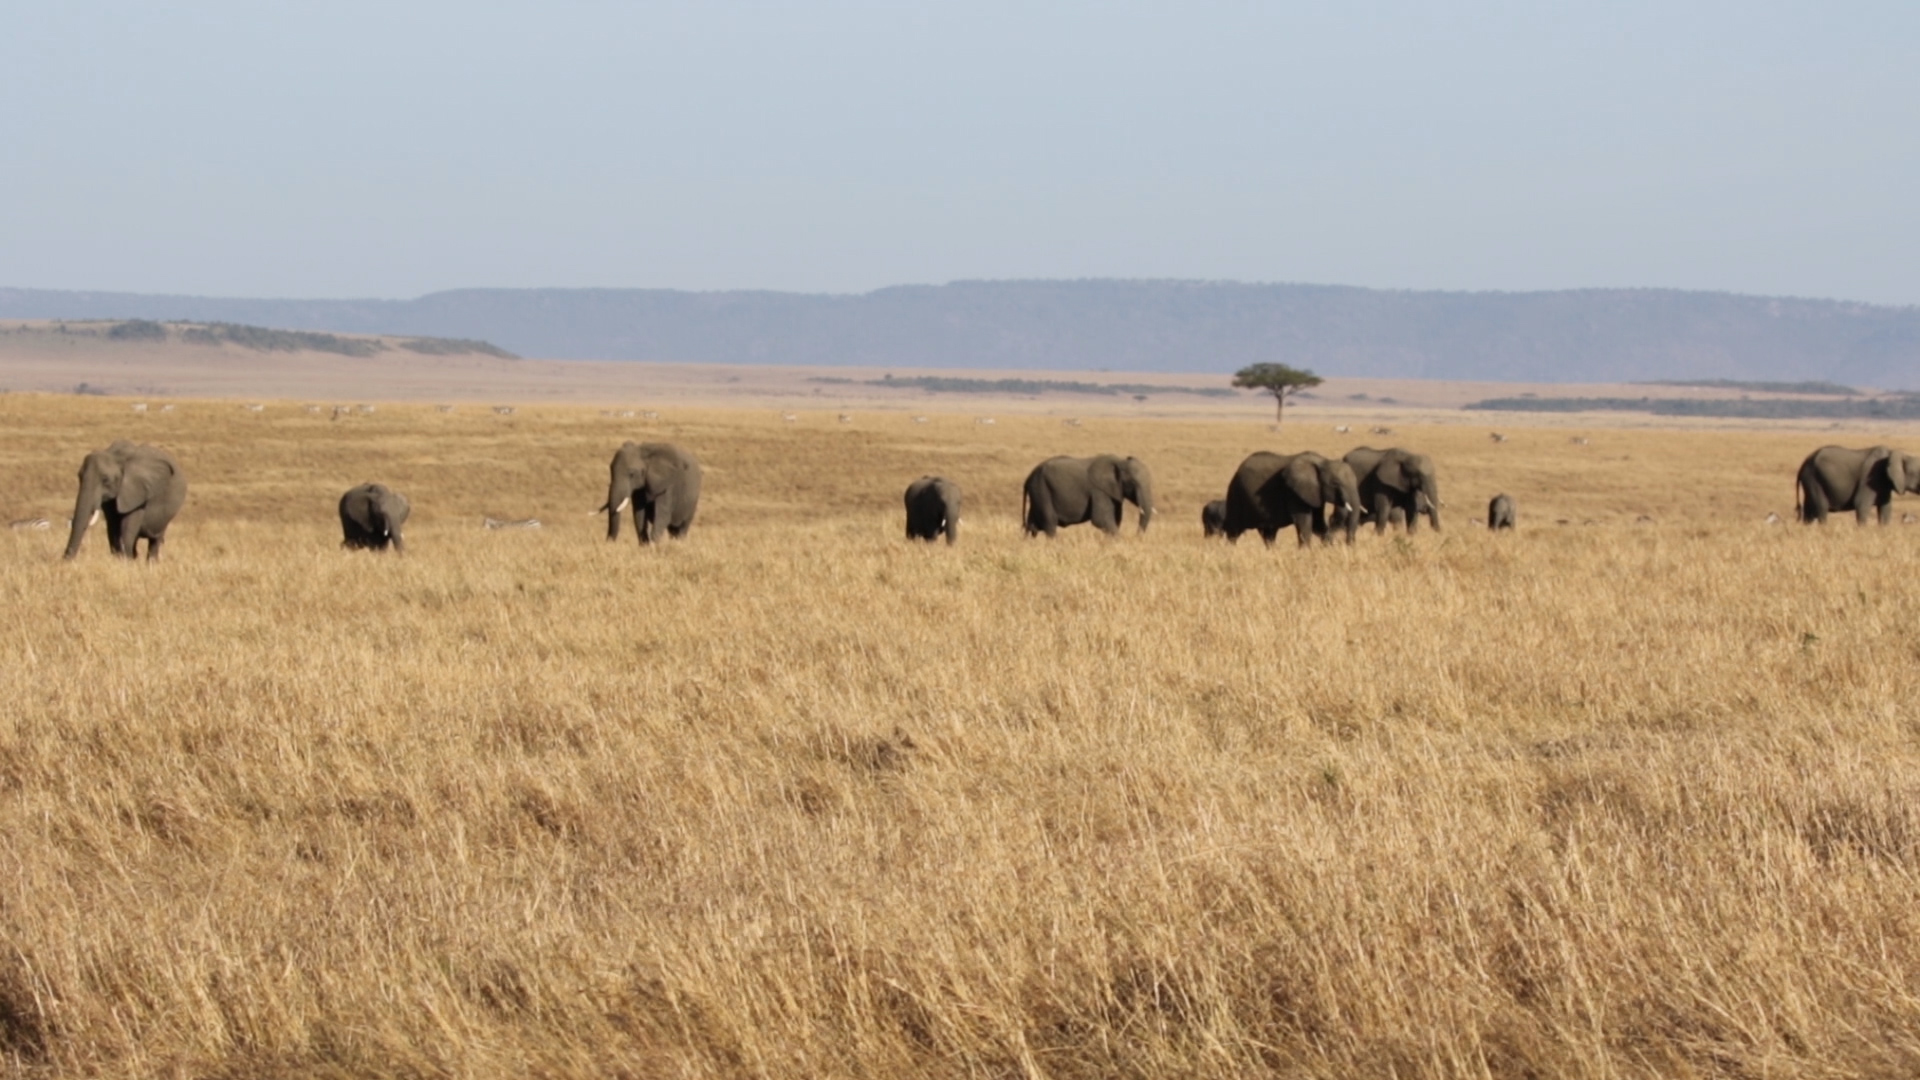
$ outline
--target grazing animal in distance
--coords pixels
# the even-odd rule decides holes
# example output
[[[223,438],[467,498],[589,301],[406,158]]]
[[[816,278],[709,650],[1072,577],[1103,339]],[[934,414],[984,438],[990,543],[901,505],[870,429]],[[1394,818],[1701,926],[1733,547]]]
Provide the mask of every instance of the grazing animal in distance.
[[[319,406],[314,404],[308,404],[303,406],[303,411],[310,415],[317,415],[320,411]]]
[[[135,413],[146,413],[148,410],[148,405],[145,403],[135,403],[131,406],[131,410]]]
[[[242,407],[248,412],[258,414],[264,412],[264,406],[259,404],[248,404]]]
[[[1517,522],[1517,514],[1514,500],[1508,495],[1503,493],[1495,496],[1489,503],[1487,519],[1488,530],[1515,529]]]
[[[514,415],[516,411],[515,407],[511,406],[496,406],[492,409],[497,415],[508,416]]]
[[[981,417],[976,419],[976,423],[982,425],[994,425],[996,422],[995,418],[991,417]]]
[[[455,406],[450,404],[441,404],[436,406],[436,411],[443,414],[449,414],[455,411]]]
[[[782,420],[787,423],[792,423],[797,422],[798,418],[797,414],[790,412],[786,412],[782,414]]]
[[[1776,512],[1769,512],[1763,522],[1768,525],[1778,525],[1783,523],[1783,519]]]
[[[923,424],[928,422],[928,417],[924,416],[916,416],[912,418],[912,422],[918,424]]]
[[[1371,434],[1384,435],[1389,435],[1394,433],[1392,428],[1381,426],[1374,426],[1369,429]]]
[[[1344,434],[1350,433],[1351,429],[1350,425],[1338,425],[1333,428],[1333,432]]]
[[[1903,512],[1900,523],[1909,525],[1913,524],[1920,523],[1920,517],[1916,517],[1916,515],[1910,512]]]
[[[47,531],[51,529],[51,520],[43,517],[37,517],[12,521],[8,524],[10,529],[20,531]]]
[[[368,404],[361,404],[356,406],[356,411],[362,415],[370,415],[374,414],[376,410],[376,406]]]
[[[351,415],[351,409],[343,405],[336,405],[332,407],[330,420],[337,421],[342,415]]]
[[[1069,418],[1062,421],[1065,426],[1074,427],[1078,427],[1082,426],[1082,421],[1078,418]]]
[[[172,404],[165,404],[161,406],[160,411],[164,413],[173,412],[176,407]]]
[[[850,414],[844,413],[840,413],[838,416],[838,422],[842,424],[852,424],[853,418]]]
[[[120,440],[85,457],[79,475],[79,487],[64,559],[76,558],[86,530],[97,517],[105,516],[109,544],[113,554],[130,559],[136,557],[139,539],[147,539],[147,559],[158,560],[168,526],[184,504],[188,488],[184,474],[171,454],[160,448]]]
[[[1570,441],[1572,445],[1581,446],[1585,446],[1590,445],[1590,439],[1586,437],[1572,437]]]
[[[641,414],[642,418],[650,421],[657,420],[661,417],[658,411],[652,410],[646,410]],[[629,411],[626,415],[630,416],[633,414]]]
[[[949,546],[957,542],[961,510],[961,492],[957,484],[941,476],[925,475],[912,482],[905,491],[906,533],[907,539],[917,539],[931,542],[944,535]]]
[[[1509,440],[1505,434],[1497,433],[1490,433],[1490,440],[1495,443],[1503,443]]]
[[[511,520],[495,518],[491,516],[483,516],[482,526],[487,530],[510,529],[537,529],[543,526],[538,518],[515,519]]]
[[[404,554],[405,549],[402,528],[410,513],[410,504],[403,495],[380,484],[368,482],[348,490],[339,501],[338,510],[343,533],[342,546],[349,549],[384,550],[390,545],[396,553]]]
[[[1649,515],[1641,514],[1636,517],[1634,525],[1655,524],[1655,519]]]

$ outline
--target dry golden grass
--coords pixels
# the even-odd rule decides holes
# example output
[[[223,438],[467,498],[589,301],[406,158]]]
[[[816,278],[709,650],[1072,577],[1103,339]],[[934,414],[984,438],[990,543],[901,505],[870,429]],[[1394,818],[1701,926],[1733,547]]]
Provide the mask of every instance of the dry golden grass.
[[[0,396],[0,515],[65,517],[82,453],[124,435],[169,446],[193,488],[158,566],[111,561],[97,527],[79,561],[60,563],[61,532],[0,535],[0,1061],[17,1075],[804,1076],[1910,1076],[1920,1071],[1920,528],[1780,527],[1806,434],[1601,432],[1584,448],[1545,428],[1493,446],[1478,429],[1402,427],[1395,439],[1441,461],[1448,530],[1311,551],[1202,542],[1195,517],[1250,449],[1347,448],[1324,430],[1229,424],[881,417],[784,425],[771,412],[669,412],[654,426],[558,408],[509,417],[396,406],[336,423],[275,405],[259,418],[222,403],[133,418],[122,401]],[[1078,527],[1051,544],[1018,535],[1018,480],[1042,455],[1112,449],[1154,465],[1164,514],[1150,535],[1109,541]],[[646,551],[601,539],[606,460],[626,437],[670,437],[708,464],[706,498],[689,542]],[[341,551],[333,504],[342,489],[371,478],[414,500],[407,558]],[[957,549],[902,540],[900,490],[930,470],[959,480],[969,503]],[[1498,489],[1520,500],[1517,536],[1467,528]],[[481,514],[546,519],[540,532],[483,532]]]

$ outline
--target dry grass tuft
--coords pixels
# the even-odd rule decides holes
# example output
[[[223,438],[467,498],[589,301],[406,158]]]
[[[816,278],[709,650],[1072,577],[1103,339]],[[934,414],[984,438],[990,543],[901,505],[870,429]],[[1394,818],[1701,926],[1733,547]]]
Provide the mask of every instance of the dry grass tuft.
[[[1767,528],[1764,515],[1788,510],[1803,434],[1616,432],[1576,449],[1561,432],[1401,426],[1395,438],[1440,460],[1449,529],[1310,551],[1202,541],[1194,517],[1250,449],[1347,449],[1316,432],[1204,423],[885,416],[850,425],[783,423],[775,413],[676,412],[642,431],[590,408],[451,413],[396,405],[334,422],[281,404],[256,417],[217,403],[131,417],[122,402],[0,396],[0,516],[65,519],[81,454],[123,434],[169,446],[188,469],[193,492],[158,566],[110,561],[99,536],[65,565],[60,531],[0,534],[0,974],[0,1059],[17,1075],[400,1076],[1905,1076],[1920,1072],[1920,637],[1920,529]],[[1164,503],[1153,534],[1110,541],[1076,528],[1052,544],[1018,535],[1019,478],[1043,455],[1112,449],[1151,461]],[[689,542],[651,550],[605,543],[597,505],[613,448],[642,434],[691,447],[707,465],[706,501]],[[370,478],[413,499],[407,558],[341,551],[333,501]],[[900,491],[926,471],[957,478],[968,494],[965,539],[956,549],[902,540]],[[1502,489],[1520,502],[1521,531],[1493,537],[1466,525]],[[541,517],[541,531],[482,530],[483,514]],[[1657,497],[1641,470],[1663,461]]]

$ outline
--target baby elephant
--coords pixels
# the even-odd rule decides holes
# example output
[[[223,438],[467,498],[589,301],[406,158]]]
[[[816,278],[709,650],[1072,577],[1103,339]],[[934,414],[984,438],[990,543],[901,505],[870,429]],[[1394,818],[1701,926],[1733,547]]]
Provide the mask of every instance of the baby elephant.
[[[947,544],[954,544],[957,540],[961,509],[961,493],[957,484],[939,476],[924,476],[911,483],[905,493],[906,531],[907,538],[933,541],[944,533]]]
[[[404,496],[377,483],[366,483],[347,491],[339,500],[339,514],[344,536],[342,546],[351,549],[384,550],[390,542],[394,551],[404,553],[402,528],[410,512],[410,505]]]
[[[1488,509],[1487,526],[1489,530],[1510,529],[1515,528],[1517,519],[1514,500],[1504,493],[1496,495],[1490,502]]]
[[[1225,527],[1227,507],[1226,500],[1220,499],[1207,503],[1202,509],[1201,520],[1203,528],[1203,535],[1208,538],[1225,535],[1226,531]]]

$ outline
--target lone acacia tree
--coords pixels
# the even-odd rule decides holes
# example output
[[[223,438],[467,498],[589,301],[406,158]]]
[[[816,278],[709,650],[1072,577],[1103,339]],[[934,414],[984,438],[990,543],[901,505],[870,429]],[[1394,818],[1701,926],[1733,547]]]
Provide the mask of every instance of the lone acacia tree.
[[[1274,396],[1276,400],[1276,426],[1283,421],[1285,400],[1301,391],[1321,384],[1324,380],[1309,370],[1299,369],[1276,363],[1260,363],[1245,367],[1235,374],[1232,385],[1237,388],[1263,391]]]

